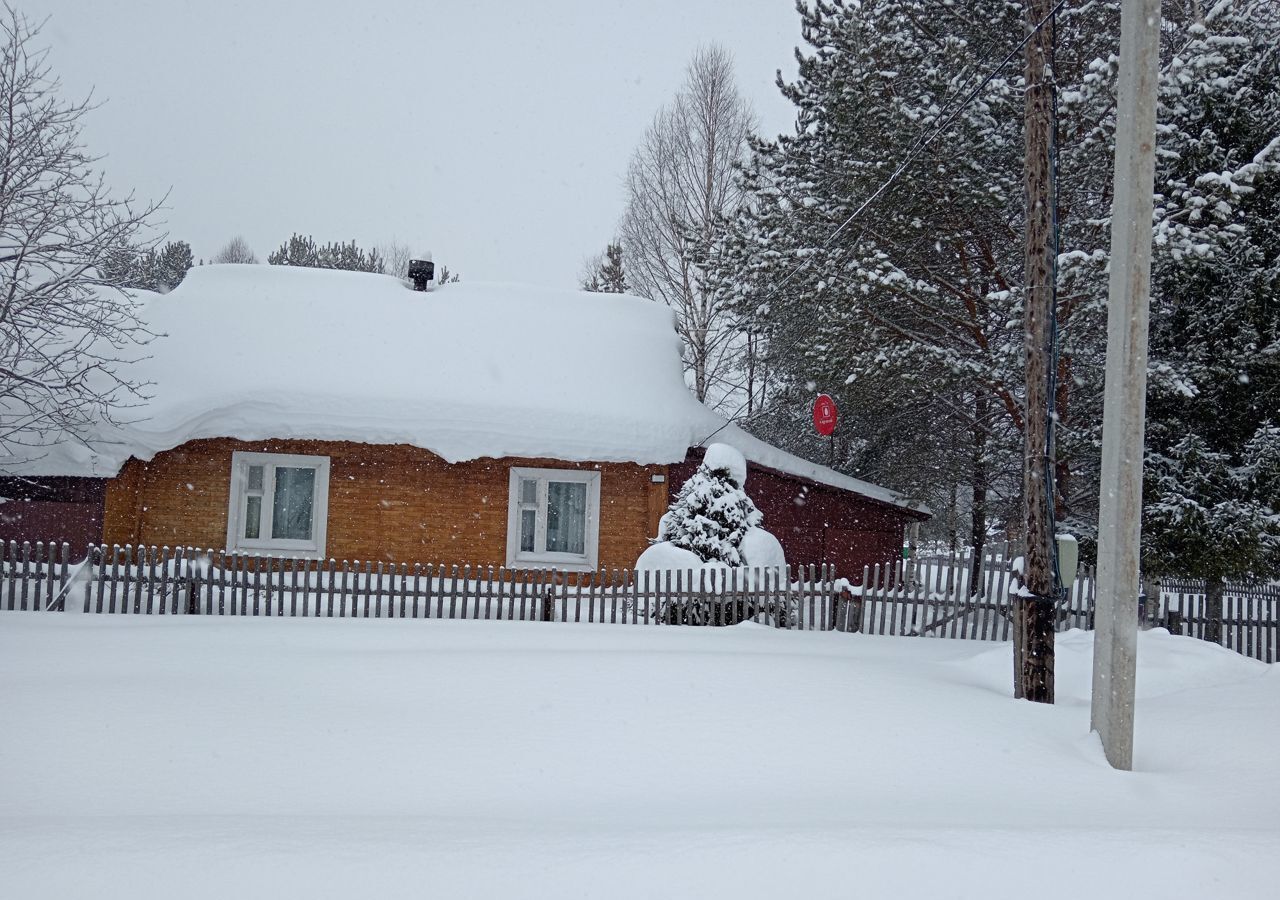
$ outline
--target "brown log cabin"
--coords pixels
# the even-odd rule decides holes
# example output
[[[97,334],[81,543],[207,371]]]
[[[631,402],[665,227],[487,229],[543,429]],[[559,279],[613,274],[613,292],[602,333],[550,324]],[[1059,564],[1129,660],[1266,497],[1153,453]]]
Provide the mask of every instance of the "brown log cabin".
[[[157,336],[137,363],[136,379],[154,385],[139,415],[126,425],[110,424],[69,448],[54,443],[0,471],[0,536],[2,540],[188,546],[270,555],[582,570],[630,567],[652,539],[669,502],[700,461],[705,436],[737,447],[748,459],[747,489],[793,564],[828,563],[856,582],[864,567],[899,556],[906,526],[929,517],[920,504],[768,446],[697,403],[686,389],[669,311],[646,300],[499,286],[454,284],[422,294],[387,276],[254,266],[216,266],[193,270],[181,287],[163,297],[145,298],[144,315]],[[547,384],[525,372],[547,355],[509,356],[511,349],[562,337],[566,324],[583,340],[566,340]],[[273,366],[253,382],[244,361],[274,356]],[[272,342],[269,329],[285,322],[285,340]],[[430,341],[417,339],[445,334],[455,347]],[[497,401],[475,387],[486,379]]]

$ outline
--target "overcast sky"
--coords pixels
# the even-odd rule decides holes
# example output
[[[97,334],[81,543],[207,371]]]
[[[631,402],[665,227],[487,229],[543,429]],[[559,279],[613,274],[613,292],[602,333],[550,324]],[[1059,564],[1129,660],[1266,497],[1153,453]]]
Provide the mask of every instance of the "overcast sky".
[[[800,25],[791,0],[542,0],[538,2],[270,2],[27,0],[20,7],[34,18],[50,17],[42,36],[68,96],[90,91],[104,104],[87,119],[84,137],[113,184],[150,198],[168,193],[166,229],[206,259],[231,237],[241,233],[262,258],[297,230],[323,242],[354,239],[365,246],[393,238],[427,250],[465,278],[572,286],[586,255],[604,248],[622,209],[621,183],[627,160],[653,114],[678,89],[686,62],[699,44],[718,41],[735,55],[741,90],[754,102],[763,132],[789,129],[793,112],[773,86],[775,69],[791,75]]]

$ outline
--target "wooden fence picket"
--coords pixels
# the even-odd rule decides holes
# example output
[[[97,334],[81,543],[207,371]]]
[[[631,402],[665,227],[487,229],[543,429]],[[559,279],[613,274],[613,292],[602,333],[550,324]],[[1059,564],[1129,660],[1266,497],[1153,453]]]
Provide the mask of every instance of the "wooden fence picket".
[[[637,570],[601,567],[588,572],[564,572],[557,569],[517,570],[491,566],[263,557],[208,548],[90,544],[81,563],[73,567],[69,543],[0,541],[0,610],[62,611],[70,601],[84,612],[137,615],[193,614],[274,617],[436,618],[630,624],[695,624],[723,626],[753,617],[780,629],[863,632],[874,635],[947,637],[963,640],[1007,640],[1011,631],[1012,547],[993,544],[974,570],[972,553],[886,561],[863,566],[861,585],[846,593],[836,568],[827,562],[778,568]],[[1279,590],[1272,586],[1226,585],[1220,643],[1242,655],[1273,663],[1280,649]],[[1203,584],[1186,578],[1143,583],[1150,592],[1142,626],[1165,625],[1202,640],[1207,626]],[[1073,587],[1059,606],[1056,628],[1092,627],[1097,577],[1093,567],[1082,566]]]

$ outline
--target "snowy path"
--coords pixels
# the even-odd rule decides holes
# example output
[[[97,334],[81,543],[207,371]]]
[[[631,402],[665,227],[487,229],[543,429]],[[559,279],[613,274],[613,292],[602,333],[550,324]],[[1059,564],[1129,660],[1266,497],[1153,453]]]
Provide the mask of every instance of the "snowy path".
[[[122,618],[3,613],[0,621],[0,897],[412,897],[1014,897],[1034,893],[1049,898],[1274,896],[1274,860],[1280,849],[1280,773],[1269,761],[1280,744],[1280,671],[1190,639],[1144,634],[1140,652],[1137,773],[1113,773],[1087,731],[1090,635],[1059,636],[1059,706],[1041,708],[1008,700],[1009,645],[774,631],[750,626],[727,629],[567,628],[543,623]]]

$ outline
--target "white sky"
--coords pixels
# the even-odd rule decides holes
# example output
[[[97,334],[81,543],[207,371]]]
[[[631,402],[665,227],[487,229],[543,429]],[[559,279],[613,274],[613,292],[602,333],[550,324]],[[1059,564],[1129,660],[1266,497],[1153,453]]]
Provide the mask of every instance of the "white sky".
[[[105,104],[88,118],[84,136],[113,184],[150,198],[169,193],[165,218],[170,237],[189,240],[197,257],[210,257],[228,238],[241,233],[262,258],[297,230],[323,242],[354,239],[365,246],[392,238],[427,249],[464,279],[574,285],[584,257],[604,248],[621,211],[625,163],[654,113],[679,87],[686,63],[698,44],[717,41],[735,54],[741,91],[754,102],[764,133],[788,130],[794,114],[772,84],[776,68],[791,76],[800,23],[791,0],[550,0],[500,3],[391,0],[370,3],[143,0],[28,0],[21,8],[34,19],[51,16],[41,37],[69,97],[93,91]]]

